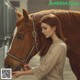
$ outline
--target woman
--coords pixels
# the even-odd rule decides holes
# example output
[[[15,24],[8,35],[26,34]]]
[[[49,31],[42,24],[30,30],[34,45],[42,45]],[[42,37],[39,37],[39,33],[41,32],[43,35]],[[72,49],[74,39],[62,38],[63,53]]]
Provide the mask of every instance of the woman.
[[[46,38],[51,38],[52,42],[52,44],[51,44],[49,49],[45,55],[43,56],[41,56],[41,60],[40,65],[34,68],[28,70],[28,69],[25,71],[20,71],[12,72],[15,74],[12,76],[17,77],[18,77],[22,75],[28,75],[32,74],[36,75],[37,79],[40,80],[63,80],[63,70],[66,57],[67,47],[64,41],[65,41],[65,39],[62,33],[60,21],[59,21],[58,17],[52,14],[49,14],[45,16],[41,19],[41,24],[42,32]]]

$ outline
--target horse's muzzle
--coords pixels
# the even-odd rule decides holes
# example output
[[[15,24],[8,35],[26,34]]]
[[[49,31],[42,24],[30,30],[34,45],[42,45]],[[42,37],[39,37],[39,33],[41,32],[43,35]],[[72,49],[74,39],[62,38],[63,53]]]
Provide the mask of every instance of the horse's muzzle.
[[[17,68],[13,67],[11,67],[13,66],[7,63],[5,63],[4,66],[6,68],[11,68],[13,72],[14,71],[20,71],[21,69],[21,67],[19,66],[15,67]]]

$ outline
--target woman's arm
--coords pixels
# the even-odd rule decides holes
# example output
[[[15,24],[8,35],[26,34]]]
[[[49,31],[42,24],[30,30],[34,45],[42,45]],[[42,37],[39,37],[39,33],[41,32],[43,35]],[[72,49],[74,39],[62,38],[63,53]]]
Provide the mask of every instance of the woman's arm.
[[[33,73],[31,68],[30,70],[24,71],[14,71],[13,73],[13,77],[17,78],[18,77],[24,75],[32,75]]]
[[[45,59],[43,63],[42,63],[38,66],[32,69],[33,73],[34,74],[35,74],[38,79],[42,79],[44,77],[55,67],[58,62],[60,57],[63,56],[62,58],[65,58],[66,54],[65,51],[66,53],[66,49],[61,45],[56,46],[53,50],[52,48],[52,50],[49,54],[47,58]]]

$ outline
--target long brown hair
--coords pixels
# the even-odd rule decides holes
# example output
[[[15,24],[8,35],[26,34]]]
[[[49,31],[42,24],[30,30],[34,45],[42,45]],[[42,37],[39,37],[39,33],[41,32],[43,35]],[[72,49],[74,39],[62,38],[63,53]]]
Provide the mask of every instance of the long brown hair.
[[[59,19],[56,15],[50,14],[43,16],[40,22],[42,23],[42,22],[47,24],[51,26],[52,27],[56,26],[56,33],[58,37],[64,41],[66,41],[66,39],[63,34],[61,27],[61,24]],[[47,52],[49,48],[52,43],[52,42],[51,38],[46,38],[48,39],[45,39],[44,43],[41,45],[43,45],[40,51],[40,56],[44,56]],[[46,45],[43,44],[46,43]]]
[[[64,41],[66,41],[66,39],[63,34],[61,27],[61,24],[59,19],[56,15],[50,14],[49,14],[45,16],[41,19],[41,23],[44,22],[42,23],[47,23],[47,24],[51,26],[49,27],[53,27],[56,26],[56,32],[57,36],[63,40]]]

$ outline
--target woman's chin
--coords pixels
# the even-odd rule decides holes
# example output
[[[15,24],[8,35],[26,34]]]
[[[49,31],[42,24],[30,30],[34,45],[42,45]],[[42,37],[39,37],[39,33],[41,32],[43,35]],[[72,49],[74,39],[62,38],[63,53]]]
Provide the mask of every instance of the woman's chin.
[[[51,36],[46,36],[44,37],[49,38]]]

